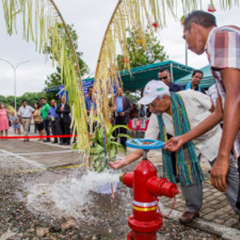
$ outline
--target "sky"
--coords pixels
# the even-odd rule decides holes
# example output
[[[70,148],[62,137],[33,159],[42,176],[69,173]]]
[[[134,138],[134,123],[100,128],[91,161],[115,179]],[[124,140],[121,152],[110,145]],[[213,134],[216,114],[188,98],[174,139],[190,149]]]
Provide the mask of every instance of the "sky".
[[[63,17],[68,24],[74,24],[74,28],[77,32],[79,38],[78,43],[79,49],[83,54],[83,59],[89,66],[92,76],[95,71],[98,56],[104,33],[113,11],[118,1],[114,0],[54,0],[60,10]],[[30,61],[20,65],[16,71],[16,88],[17,96],[20,96],[26,92],[40,92],[44,87],[44,83],[48,75],[55,71],[50,60],[46,59],[46,56],[35,51],[35,45],[32,43],[28,43],[22,40],[21,31],[11,36],[8,35],[5,27],[2,6],[0,2],[0,58],[9,61],[15,66],[21,62]],[[165,28],[158,30],[157,36],[164,47],[169,59],[180,63],[185,64],[185,43],[182,37],[182,28],[179,22],[169,17]],[[10,64],[0,60],[0,94],[5,96],[14,95],[14,72]],[[239,14],[240,6],[227,11],[222,11],[217,1],[215,0],[214,3],[217,10],[214,14],[217,19],[218,26],[230,24],[239,26],[240,19]],[[188,65],[195,68],[205,67],[208,63],[205,55],[198,56],[188,50]],[[207,11],[207,6],[210,0],[203,0],[203,9]],[[181,10],[179,12],[179,19],[182,15]]]

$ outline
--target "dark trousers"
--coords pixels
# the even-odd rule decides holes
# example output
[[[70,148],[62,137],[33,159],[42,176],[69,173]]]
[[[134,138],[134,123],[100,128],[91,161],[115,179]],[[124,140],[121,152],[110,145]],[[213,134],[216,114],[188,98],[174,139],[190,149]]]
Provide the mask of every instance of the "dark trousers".
[[[43,121],[43,126],[45,130],[47,136],[50,136],[49,122],[49,120],[47,119]],[[49,142],[50,140],[50,138],[48,138],[45,140]]]
[[[52,135],[57,135],[57,121],[55,120],[53,121],[51,121],[51,125]],[[54,138],[54,142],[58,142],[58,138]]]
[[[113,132],[113,136],[115,137],[119,134],[121,133],[122,134],[127,134],[127,129],[123,128],[119,128],[117,129]],[[115,118],[115,125],[128,125],[124,122],[124,118],[120,116],[119,116]],[[125,147],[126,147],[126,143],[127,139],[126,137],[121,137],[120,139],[120,143]]]
[[[70,135],[70,123],[71,122],[67,123],[62,119],[64,118],[60,118],[59,123],[59,128],[60,132],[59,130],[60,135]],[[61,143],[65,143],[70,144],[70,137],[68,138],[60,138],[60,141]]]

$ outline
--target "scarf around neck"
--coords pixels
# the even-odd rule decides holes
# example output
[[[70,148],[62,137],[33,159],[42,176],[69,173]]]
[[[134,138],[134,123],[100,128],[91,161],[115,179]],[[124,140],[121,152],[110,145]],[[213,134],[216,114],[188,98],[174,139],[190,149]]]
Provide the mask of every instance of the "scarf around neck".
[[[183,145],[180,149],[176,151],[177,164],[177,168],[178,174],[180,178],[180,182],[182,186],[188,186],[202,182],[204,179],[202,171],[198,161],[197,155],[196,155],[193,143],[194,142],[190,141]],[[179,94],[172,93],[171,95],[172,103],[171,108],[172,106],[172,119],[175,135],[175,136],[179,136],[185,134],[191,130],[187,114],[184,103],[182,99]],[[165,177],[171,182],[176,184],[176,180],[174,175],[171,157],[171,153],[169,151],[162,149],[163,157],[163,177]],[[161,141],[165,142],[168,140],[166,130],[163,119],[162,114],[158,116],[158,121],[160,129],[160,137]]]

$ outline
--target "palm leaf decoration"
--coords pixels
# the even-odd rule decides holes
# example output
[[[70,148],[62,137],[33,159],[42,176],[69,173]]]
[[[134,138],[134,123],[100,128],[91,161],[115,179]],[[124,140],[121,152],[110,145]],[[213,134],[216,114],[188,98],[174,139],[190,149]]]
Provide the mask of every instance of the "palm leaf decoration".
[[[90,141],[87,126],[87,118],[84,99],[83,90],[81,82],[81,74],[75,50],[66,24],[58,8],[53,0],[2,0],[5,20],[8,34],[11,35],[17,32],[17,22],[22,21],[22,37],[27,41],[32,41],[35,43],[36,49],[40,53],[46,53],[48,48],[51,52],[52,56],[52,63],[54,67],[56,60],[61,68],[61,72],[62,80],[66,90],[68,90],[69,94],[70,105],[72,106],[72,115],[73,119],[72,124],[74,131],[77,130],[78,134],[78,149],[88,153],[90,146]],[[66,29],[64,35],[58,31],[59,27]],[[70,42],[71,49],[69,49],[69,44]]]

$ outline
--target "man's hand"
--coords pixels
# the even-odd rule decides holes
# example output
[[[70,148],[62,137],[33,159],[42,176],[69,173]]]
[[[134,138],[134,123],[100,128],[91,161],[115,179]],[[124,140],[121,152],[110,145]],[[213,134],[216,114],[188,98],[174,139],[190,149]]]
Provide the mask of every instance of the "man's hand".
[[[165,141],[165,145],[164,149],[169,151],[174,152],[176,151],[182,146],[186,143],[184,136],[183,135],[181,136],[173,137],[169,140],[166,143]]]
[[[124,161],[125,160],[118,160],[114,162],[109,162],[109,166],[114,169],[118,169],[121,168],[126,165]]]
[[[123,112],[119,113],[120,116],[124,117],[125,116],[125,112]]]
[[[211,183],[215,188],[221,192],[225,192],[227,191],[227,187],[226,178],[228,172],[229,166],[229,158],[219,157],[219,155],[211,170]]]
[[[62,113],[64,109],[63,108],[62,106],[60,109],[60,110]]]

